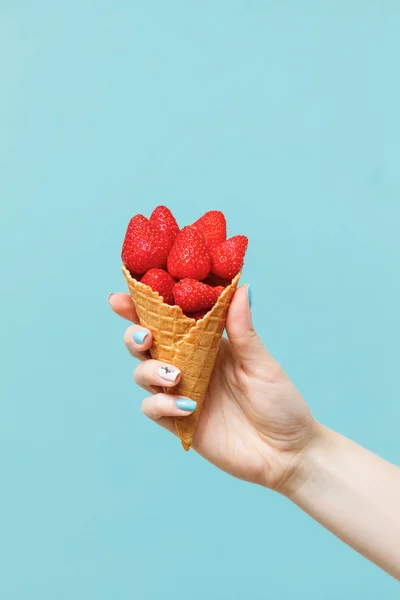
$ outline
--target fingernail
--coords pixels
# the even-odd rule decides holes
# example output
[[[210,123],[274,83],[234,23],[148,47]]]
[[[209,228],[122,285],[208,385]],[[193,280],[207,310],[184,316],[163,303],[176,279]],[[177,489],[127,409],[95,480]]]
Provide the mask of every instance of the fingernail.
[[[197,402],[193,400],[189,399],[181,398],[176,401],[176,407],[180,409],[186,411],[193,411],[195,410],[197,406]]]
[[[249,283],[247,286],[247,290],[249,306],[250,310],[252,307],[252,291]]]
[[[133,334],[133,340],[138,344],[143,344],[145,339],[147,336],[149,332],[147,330],[141,329],[137,329]]]
[[[170,365],[162,365],[158,370],[158,372],[159,376],[163,379],[171,382],[175,382],[180,372],[179,369],[176,368]]]
[[[107,297],[107,302],[110,303],[110,301],[111,297],[115,294],[114,293],[110,293]]]

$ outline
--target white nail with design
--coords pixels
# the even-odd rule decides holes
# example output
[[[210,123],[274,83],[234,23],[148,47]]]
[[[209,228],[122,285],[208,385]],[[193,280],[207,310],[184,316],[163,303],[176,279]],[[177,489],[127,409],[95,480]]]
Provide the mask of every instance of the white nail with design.
[[[171,382],[175,382],[180,372],[179,369],[169,365],[164,365],[159,368],[158,371],[159,376],[163,379]]]

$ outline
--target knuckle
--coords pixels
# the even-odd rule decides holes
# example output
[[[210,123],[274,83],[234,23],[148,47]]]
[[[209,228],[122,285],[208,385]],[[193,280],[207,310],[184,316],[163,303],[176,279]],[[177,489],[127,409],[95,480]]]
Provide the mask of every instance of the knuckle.
[[[249,335],[250,341],[259,340],[259,337],[254,327],[251,327],[249,331]]]
[[[147,416],[148,416],[148,409],[149,397],[146,397],[143,401],[141,406],[141,410],[144,415]]]
[[[133,379],[135,383],[139,385],[140,379],[140,370],[141,364],[140,364],[133,370],[132,375]]]
[[[126,346],[130,346],[130,345],[132,338],[134,327],[135,326],[130,326],[125,330],[124,337],[124,342]]]
[[[142,411],[145,416],[151,419],[156,421],[162,417],[165,413],[165,408],[163,400],[162,394],[156,394],[156,395],[145,398],[142,404]]]
[[[165,405],[164,398],[161,393],[153,397],[153,405],[156,413],[159,415],[163,414],[165,410]]]

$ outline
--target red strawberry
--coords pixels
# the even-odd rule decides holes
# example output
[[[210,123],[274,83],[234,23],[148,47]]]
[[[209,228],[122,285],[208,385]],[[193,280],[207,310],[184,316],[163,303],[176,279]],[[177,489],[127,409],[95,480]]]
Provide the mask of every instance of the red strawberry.
[[[206,240],[207,247],[211,247],[217,243],[226,240],[226,220],[224,214],[220,211],[207,211],[204,215],[194,222],[192,226],[195,227],[202,232]]]
[[[173,292],[176,304],[181,307],[184,311],[193,313],[207,309],[213,306],[224,289],[222,286],[213,287],[191,278],[185,278],[175,284]]]
[[[170,275],[176,279],[191,278],[200,280],[205,278],[209,274],[211,265],[210,257],[206,248],[206,243],[203,234],[194,227],[188,226],[183,228],[177,236],[169,254],[167,264]]]
[[[137,274],[142,274],[152,268],[166,267],[168,254],[170,247],[170,242],[168,238],[158,227],[153,225],[149,220],[142,215],[138,214],[131,219],[127,229],[122,249],[122,260],[128,269]]]
[[[141,282],[150,287],[154,291],[158,292],[163,299],[165,303],[172,305],[174,304],[173,288],[176,282],[169,274],[168,272],[162,269],[156,268],[152,268],[142,277]]]
[[[167,207],[163,206],[157,206],[153,211],[150,217],[150,221],[155,225],[159,227],[169,238],[172,246],[177,234],[179,233],[179,227],[171,211]]]
[[[248,237],[241,235],[237,235],[217,245],[210,249],[210,254],[212,262],[211,272],[216,275],[224,279],[232,279],[240,270],[243,264],[248,242]]]

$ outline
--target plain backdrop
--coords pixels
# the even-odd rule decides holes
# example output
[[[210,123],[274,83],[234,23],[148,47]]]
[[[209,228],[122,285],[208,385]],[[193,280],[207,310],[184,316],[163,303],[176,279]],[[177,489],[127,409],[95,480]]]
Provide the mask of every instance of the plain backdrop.
[[[252,283],[254,321],[264,341],[305,396],[317,418],[389,460],[400,463],[399,337],[400,89],[398,73],[400,9],[398,0],[300,0],[106,1],[0,1],[1,314],[0,443],[0,596],[6,600],[184,600],[315,600],[399,598],[399,584],[336,539],[283,498],[267,490],[229,478],[191,452],[184,454],[177,440],[142,417],[139,406],[145,393],[131,382],[132,361],[121,341],[126,324],[111,312],[105,299],[110,291],[126,290],[120,266],[120,248],[129,217],[165,202],[183,226],[209,209],[224,210],[231,234],[246,234],[250,240],[243,281]]]

